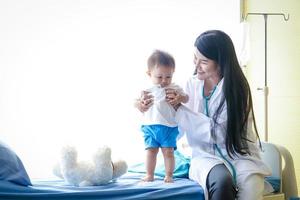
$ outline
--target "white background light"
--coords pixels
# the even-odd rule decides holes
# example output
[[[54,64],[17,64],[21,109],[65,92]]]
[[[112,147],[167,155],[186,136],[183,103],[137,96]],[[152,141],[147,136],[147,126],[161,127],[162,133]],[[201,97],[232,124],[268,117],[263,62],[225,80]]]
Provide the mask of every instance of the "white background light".
[[[154,49],[163,49],[175,56],[176,64],[175,81],[181,84],[193,73],[193,43],[198,34],[208,29],[221,29],[236,37],[239,19],[239,4],[234,1],[223,1],[219,0],[209,1],[201,0],[177,1],[167,0],[163,1],[143,0],[139,1],[129,0],[86,1],[74,0],[2,0],[0,4],[0,139],[13,148],[20,156],[31,178],[45,178],[52,177],[52,167],[58,159],[60,148],[65,145],[77,145],[82,158],[90,156],[100,144],[111,146],[113,150],[113,157],[126,159],[129,164],[144,161],[143,140],[139,130],[139,114],[133,107],[133,101],[148,82],[145,72],[147,58]]]

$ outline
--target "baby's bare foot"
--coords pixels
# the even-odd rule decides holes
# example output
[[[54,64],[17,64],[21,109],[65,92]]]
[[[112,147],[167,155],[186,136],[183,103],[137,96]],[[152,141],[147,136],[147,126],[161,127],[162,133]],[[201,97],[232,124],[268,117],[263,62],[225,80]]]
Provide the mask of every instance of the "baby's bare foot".
[[[148,175],[145,176],[145,177],[141,179],[142,181],[146,182],[150,182],[154,181],[154,176]]]
[[[168,176],[165,176],[164,181],[166,183],[173,183],[174,182],[172,177]]]

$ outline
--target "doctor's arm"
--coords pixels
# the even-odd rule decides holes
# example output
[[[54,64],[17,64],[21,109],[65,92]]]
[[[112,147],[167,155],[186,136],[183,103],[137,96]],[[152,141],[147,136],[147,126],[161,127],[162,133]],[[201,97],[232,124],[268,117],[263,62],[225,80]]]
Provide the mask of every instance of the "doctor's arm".
[[[187,103],[189,99],[189,96],[185,93],[184,93],[182,89],[178,87],[179,88],[166,88],[165,93],[166,91],[166,101],[176,108],[176,106],[178,107],[180,103]]]
[[[208,143],[212,143],[216,142],[217,143],[224,144],[224,140],[226,132],[226,126],[227,120],[222,117],[222,113],[216,125],[212,118],[208,117],[202,113],[198,113],[191,110],[187,107],[183,105],[182,105],[177,109],[176,116],[176,120],[180,129],[181,130],[185,132],[190,137],[195,139],[195,141],[201,140],[201,142]],[[212,135],[212,132],[213,126],[217,126],[215,128],[215,141]]]

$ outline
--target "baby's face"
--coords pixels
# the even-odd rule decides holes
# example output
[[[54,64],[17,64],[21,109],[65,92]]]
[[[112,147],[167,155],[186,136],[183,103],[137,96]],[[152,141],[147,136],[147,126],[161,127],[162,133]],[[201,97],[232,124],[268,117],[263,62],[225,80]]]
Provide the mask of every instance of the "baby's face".
[[[154,84],[158,85],[158,83],[161,87],[165,87],[171,84],[172,82],[172,77],[174,72],[174,68],[173,67],[165,66],[158,66],[160,65],[153,67],[151,71],[148,72],[148,74],[150,77],[153,83]]]

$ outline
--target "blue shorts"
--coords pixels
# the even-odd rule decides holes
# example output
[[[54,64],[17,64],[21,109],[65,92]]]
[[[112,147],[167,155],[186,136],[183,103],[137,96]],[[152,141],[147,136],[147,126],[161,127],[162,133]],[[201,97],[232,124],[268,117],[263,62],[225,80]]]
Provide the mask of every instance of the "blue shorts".
[[[176,142],[177,137],[179,133],[178,128],[179,127],[169,127],[162,125],[142,125],[141,129],[144,134],[144,139],[145,147],[146,149],[151,148],[167,147],[169,148],[173,147],[175,150],[177,149]]]

